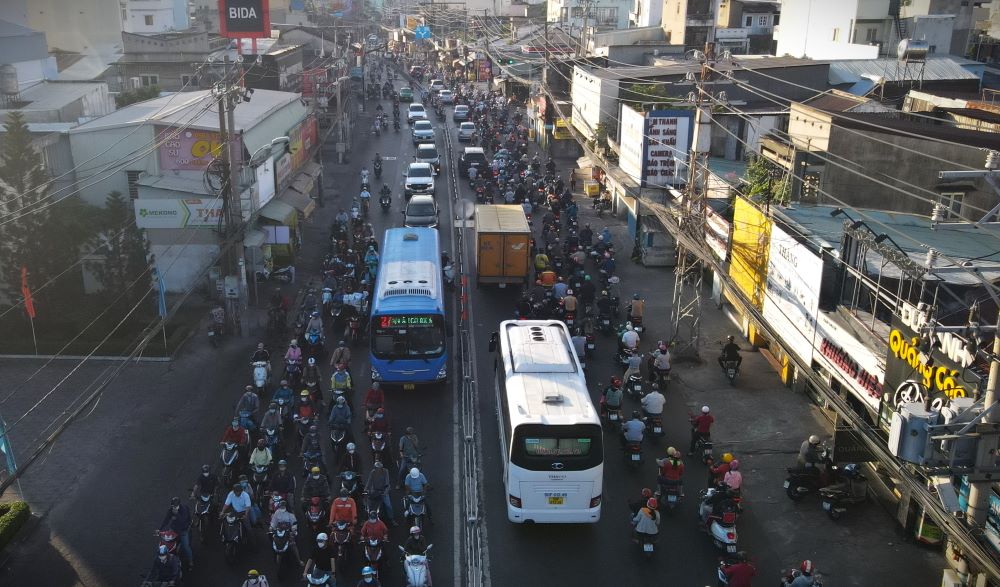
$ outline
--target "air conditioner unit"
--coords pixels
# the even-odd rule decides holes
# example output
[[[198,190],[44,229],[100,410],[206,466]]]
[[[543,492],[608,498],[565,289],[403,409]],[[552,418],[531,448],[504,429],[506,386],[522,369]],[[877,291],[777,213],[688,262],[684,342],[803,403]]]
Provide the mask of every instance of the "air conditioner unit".
[[[141,81],[140,77],[129,77],[129,89],[137,89],[141,87]]]

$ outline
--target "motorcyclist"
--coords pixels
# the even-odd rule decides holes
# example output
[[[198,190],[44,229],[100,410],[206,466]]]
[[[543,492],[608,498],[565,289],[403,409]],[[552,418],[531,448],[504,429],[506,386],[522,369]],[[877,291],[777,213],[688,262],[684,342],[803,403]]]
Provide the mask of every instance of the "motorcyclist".
[[[595,303],[597,307],[599,315],[604,316],[610,316],[612,304],[608,291],[603,290]]]
[[[341,474],[345,471],[350,470],[360,475],[362,471],[361,464],[361,458],[356,449],[356,445],[352,442],[348,442],[344,453],[341,457],[340,462],[338,465],[338,470]]]
[[[608,227],[603,227],[601,232],[600,237],[605,244],[609,246],[612,244],[612,238]]]
[[[335,568],[336,551],[330,543],[326,533],[321,533],[316,536],[315,542],[310,556],[306,563],[303,573],[303,578],[307,578],[314,567],[332,576]]]
[[[160,526],[160,531],[172,531],[177,534],[178,548],[182,561],[186,562],[188,571],[193,568],[193,556],[190,545],[190,530],[192,523],[192,518],[190,510],[186,505],[182,503],[180,497],[173,497],[169,508]]]
[[[667,449],[667,458],[657,460],[656,462],[659,468],[658,484],[661,488],[668,487],[680,487],[680,492],[683,496],[683,488],[682,479],[684,471],[684,465],[680,458],[680,453],[673,446]],[[661,492],[657,491],[658,496]]]
[[[571,289],[567,289],[564,296],[562,297],[562,301],[564,310],[568,313],[576,313],[578,308],[578,298],[574,295],[574,291]]]
[[[347,404],[345,397],[337,397],[336,402],[330,412],[328,423],[331,430],[342,430],[346,432],[349,442],[352,436],[350,427],[353,417],[351,409]]]
[[[389,423],[389,419],[386,415],[384,406],[376,409],[372,421],[368,424],[369,434],[373,434],[379,432],[383,434],[388,438],[390,426]],[[391,455],[387,455],[387,459],[391,457]]]
[[[728,587],[751,587],[752,578],[756,575],[756,567],[750,562],[746,553],[741,551],[737,555],[737,559],[735,563],[722,566],[722,571],[728,582]]]
[[[335,217],[335,224],[346,226],[350,218],[347,212],[344,208],[341,208]]]
[[[370,566],[366,566],[362,569],[361,578],[357,584],[357,587],[381,587],[381,583],[376,576],[374,569]]]
[[[250,518],[252,515],[253,502],[250,496],[241,483],[235,483],[226,497],[222,511],[223,514],[231,510],[239,515],[244,537],[245,536],[249,542],[253,539],[250,530]]]
[[[651,361],[652,359],[650,378],[654,380],[662,386],[666,385],[671,369],[670,355],[669,350],[665,345],[656,349],[651,355]]]
[[[593,242],[593,231],[589,224],[585,224],[585,226],[580,230],[579,235],[579,242],[582,247],[588,247],[592,246]]]
[[[365,491],[374,498],[376,496],[380,496],[382,500],[382,504],[391,525],[396,526],[393,513],[391,500],[389,495],[390,481],[389,473],[380,460],[376,460],[367,480],[365,486]]]
[[[383,543],[388,536],[388,528],[380,519],[376,510],[373,510],[368,513],[368,518],[361,527],[360,532],[360,536],[363,541],[367,541],[370,539],[375,539]]]
[[[723,482],[725,475],[729,472],[731,463],[734,459],[733,455],[727,452],[722,455],[720,464],[709,468],[709,473],[708,486],[711,487]]]
[[[719,366],[725,369],[725,361],[736,361],[737,372],[743,360],[740,354],[740,346],[734,342],[734,336],[728,335],[726,344],[723,346],[721,354],[718,359]]]
[[[371,194],[368,189],[362,189],[359,194],[359,198],[362,203],[366,203],[370,204]]]
[[[661,416],[665,402],[665,398],[656,385],[657,384],[653,384],[651,391],[643,397],[640,402],[647,417],[654,417]]]
[[[298,345],[297,339],[292,339],[286,352],[284,357],[286,362],[301,363],[302,352],[300,347]]]
[[[644,301],[638,292],[633,294],[633,298],[628,310],[628,317],[630,322],[638,324],[642,322],[644,311]]]
[[[322,456],[322,444],[317,425],[313,424],[309,428],[308,432],[302,440],[301,454],[304,466],[308,466],[309,463],[316,463],[325,474],[325,465]]]
[[[245,413],[249,420],[247,426],[252,432],[253,426],[258,420],[260,405],[260,400],[252,385],[246,385],[244,394],[241,397],[236,406],[236,415],[242,419]]]
[[[623,393],[622,388],[622,380],[617,377],[611,377],[609,386],[605,388],[601,400],[601,405],[602,415],[606,415],[609,410],[620,410],[622,406]]]
[[[218,476],[213,473],[210,465],[206,464],[202,466],[201,472],[197,478],[191,492],[190,499],[194,500],[199,495],[211,495],[215,499],[216,492],[220,484]]]
[[[280,428],[283,424],[279,413],[278,412],[278,404],[272,400],[269,405],[261,420],[261,430],[275,429],[276,430]]]
[[[170,584],[174,584],[180,580],[181,574],[181,566],[178,557],[169,553],[167,546],[161,545],[159,547],[157,556],[154,561],[146,580],[153,583]]]
[[[711,415],[709,406],[706,405],[701,408],[701,414],[691,419],[692,428],[691,433],[691,439],[689,449],[688,456],[693,456],[697,442],[701,439],[707,440],[710,439],[710,432],[711,426],[714,422],[714,417]]]
[[[331,375],[330,383],[330,387],[334,397],[338,399],[350,399],[351,393],[353,389],[353,383],[349,372],[345,369],[343,365],[338,364],[335,370]],[[348,402],[349,406],[353,402]]]
[[[369,271],[373,276],[376,274],[379,263],[379,255],[372,246],[369,246],[364,258],[364,262]]]
[[[321,469],[317,466],[313,466],[303,485],[302,496],[302,510],[305,511],[309,503],[313,497],[319,497],[324,507],[329,504],[331,495],[329,482],[326,476],[322,474]]]
[[[244,582],[241,587],[269,587],[269,583],[265,575],[260,574],[257,570],[252,569],[247,573],[247,578]]]
[[[632,350],[636,350],[639,344],[640,340],[639,334],[634,329],[631,323],[627,321],[625,329],[620,338],[620,344],[623,348],[627,348]]]
[[[266,350],[263,342],[258,342],[255,352],[251,355],[250,362],[252,363],[260,361],[268,363],[267,364],[268,373],[270,373],[270,353]]]
[[[287,502],[283,500],[277,504],[277,507],[271,518],[269,528],[272,533],[282,524],[288,524],[291,530],[292,536],[288,543],[297,565],[301,566],[303,564],[298,550],[296,537],[298,532],[297,519],[295,515],[290,511]]]
[[[373,415],[376,410],[384,406],[385,400],[384,392],[381,387],[378,381],[373,381],[365,394],[363,401],[363,406],[366,412],[366,422],[365,424],[366,432],[368,427],[367,416],[368,412]]]
[[[250,453],[249,463],[251,467],[255,467],[260,466],[269,468],[273,461],[273,456],[271,450],[267,447],[265,438],[258,439],[256,448]]]
[[[222,444],[229,442],[235,443],[242,451],[249,445],[250,437],[249,433],[246,428],[242,427],[238,418],[234,418],[231,423],[230,427],[227,427],[220,442]]]
[[[354,532],[356,528],[358,519],[358,508],[356,502],[350,495],[348,489],[341,488],[339,495],[333,502],[330,509],[329,519],[329,523],[331,527],[339,521],[347,522],[351,531]]]
[[[317,364],[315,357],[309,357],[306,365],[303,370],[302,377],[303,382],[315,385],[315,391],[313,399],[322,405],[322,391],[321,387],[322,379],[322,375]]]
[[[821,463],[823,458],[820,438],[816,435],[812,435],[800,445],[797,462],[799,467],[814,467]]]
[[[624,381],[628,381],[632,375],[641,375],[641,367],[643,355],[637,352],[630,355],[629,354],[627,366],[622,378]]]
[[[534,265],[536,272],[544,271],[550,262],[549,257],[542,251],[541,251],[535,255],[534,260]]]
[[[278,470],[271,476],[268,489],[271,493],[284,494],[287,501],[291,504],[294,500],[294,495],[296,490],[297,484],[296,476],[288,469],[288,465],[285,459],[278,460]]]
[[[285,400],[285,404],[290,406],[294,399],[294,393],[290,386],[288,381],[284,379],[280,381],[279,386],[272,395],[272,403],[277,403],[281,400]]]
[[[422,456],[419,440],[413,427],[410,426],[406,428],[404,435],[400,437],[398,445],[400,461],[399,472],[399,478],[396,489],[400,489],[404,478],[410,470],[418,465]]]
[[[739,496],[741,492],[741,488],[743,480],[742,474],[739,469],[740,467],[740,462],[738,459],[734,459],[730,464],[730,470],[724,475],[723,482],[735,496]]]
[[[622,430],[624,440],[628,443],[642,443],[644,432],[646,427],[642,420],[638,411],[633,411],[631,419],[623,423]]]
[[[310,318],[306,325],[305,330],[306,333],[317,334],[322,338],[323,328],[323,324],[321,316],[318,311],[313,311],[310,316]]]
[[[427,540],[423,537],[421,529],[419,526],[412,526],[409,532],[409,536],[404,545],[404,552],[408,555],[423,555],[427,549]]]
[[[647,503],[650,498],[654,497],[654,491],[648,488],[642,488],[639,499],[633,500],[628,500],[629,509],[633,517]]]
[[[581,362],[581,363],[585,361],[586,345],[586,338],[583,334],[582,329],[577,328],[572,336],[571,341],[577,356]]]
[[[660,517],[658,510],[658,501],[654,498],[650,498],[644,507],[639,510],[632,519],[632,526],[638,538],[645,537],[650,542],[655,541],[659,531]]]
[[[816,584],[817,576],[812,562],[809,559],[802,561],[799,568],[789,571],[782,579],[781,587],[810,587]]]
[[[380,197],[381,195],[380,201],[391,201],[391,189],[387,183],[382,186],[380,193]]]
[[[350,373],[351,351],[344,340],[340,340],[336,349],[331,353],[330,364],[331,367],[342,365],[347,372]]]

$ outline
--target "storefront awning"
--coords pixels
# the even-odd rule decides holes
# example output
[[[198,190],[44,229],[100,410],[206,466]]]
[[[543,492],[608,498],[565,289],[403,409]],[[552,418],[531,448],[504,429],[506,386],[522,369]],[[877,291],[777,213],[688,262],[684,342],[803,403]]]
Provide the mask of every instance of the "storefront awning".
[[[288,225],[292,223],[297,213],[295,207],[283,201],[284,196],[280,199],[275,199],[266,204],[260,211],[259,214],[262,217],[279,223]]]
[[[308,161],[303,164],[300,170],[300,174],[306,174],[314,179],[322,175],[322,166],[314,161]]]
[[[307,193],[301,193],[293,189],[287,189],[280,198],[280,201],[290,206],[307,217],[312,213],[315,208],[315,202]],[[294,188],[294,183],[292,187]]]
[[[267,235],[264,231],[257,229],[246,232],[244,239],[244,247],[258,247],[265,243]]]
[[[313,178],[304,174],[298,174],[289,187],[300,194],[310,196],[315,182]]]

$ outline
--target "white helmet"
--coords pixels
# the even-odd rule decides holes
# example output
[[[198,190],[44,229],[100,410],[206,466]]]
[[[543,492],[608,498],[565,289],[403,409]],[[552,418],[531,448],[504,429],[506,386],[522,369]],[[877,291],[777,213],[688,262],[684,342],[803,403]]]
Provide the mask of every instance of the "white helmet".
[[[820,444],[820,438],[816,435],[811,435],[808,440],[809,444],[816,445]]]
[[[328,535],[325,533],[319,533],[316,538],[317,542],[324,542],[328,541]]]
[[[707,414],[711,411],[710,410],[709,406],[705,405],[706,406],[702,406],[701,410],[703,414]]]
[[[411,468],[409,473],[410,477],[416,479],[420,476],[420,472],[418,468],[414,467],[415,468]]]

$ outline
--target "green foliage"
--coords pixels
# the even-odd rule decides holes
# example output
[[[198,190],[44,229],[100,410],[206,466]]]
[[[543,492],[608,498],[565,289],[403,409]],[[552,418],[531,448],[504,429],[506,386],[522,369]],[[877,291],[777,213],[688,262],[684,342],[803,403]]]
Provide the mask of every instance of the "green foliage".
[[[31,136],[21,113],[15,111],[10,114],[5,124],[7,130],[3,147],[0,153],[0,214],[5,220],[0,226],[0,283],[11,300],[21,299],[20,267],[27,267],[29,274],[29,284],[36,290],[65,271],[79,255],[81,248],[91,240],[96,232],[97,209],[66,193],[50,194],[49,180],[40,155],[31,144]],[[47,288],[41,297],[52,301],[54,292],[70,295],[72,287]]]
[[[747,187],[747,194],[750,198],[760,200],[768,203],[787,204],[790,198],[791,186],[787,172],[765,157],[755,156],[748,163],[743,180]]]
[[[18,532],[30,518],[31,512],[29,505],[23,501],[15,501],[0,504],[0,552],[11,542]]]
[[[158,97],[160,90],[156,85],[136,89],[131,91],[122,92],[115,96],[116,106],[122,108],[128,105]]]
[[[621,101],[639,111],[649,110],[655,104],[661,104],[680,109],[691,108],[684,104],[685,98],[670,95],[665,84],[630,84],[621,90]]]
[[[93,272],[106,291],[121,292],[128,291],[128,299],[134,301],[149,288],[149,280],[138,279],[147,269],[148,245],[141,230],[137,227],[132,205],[120,192],[113,191],[108,194],[102,216],[101,229],[98,239],[97,253],[104,256],[104,262],[92,265]]]

